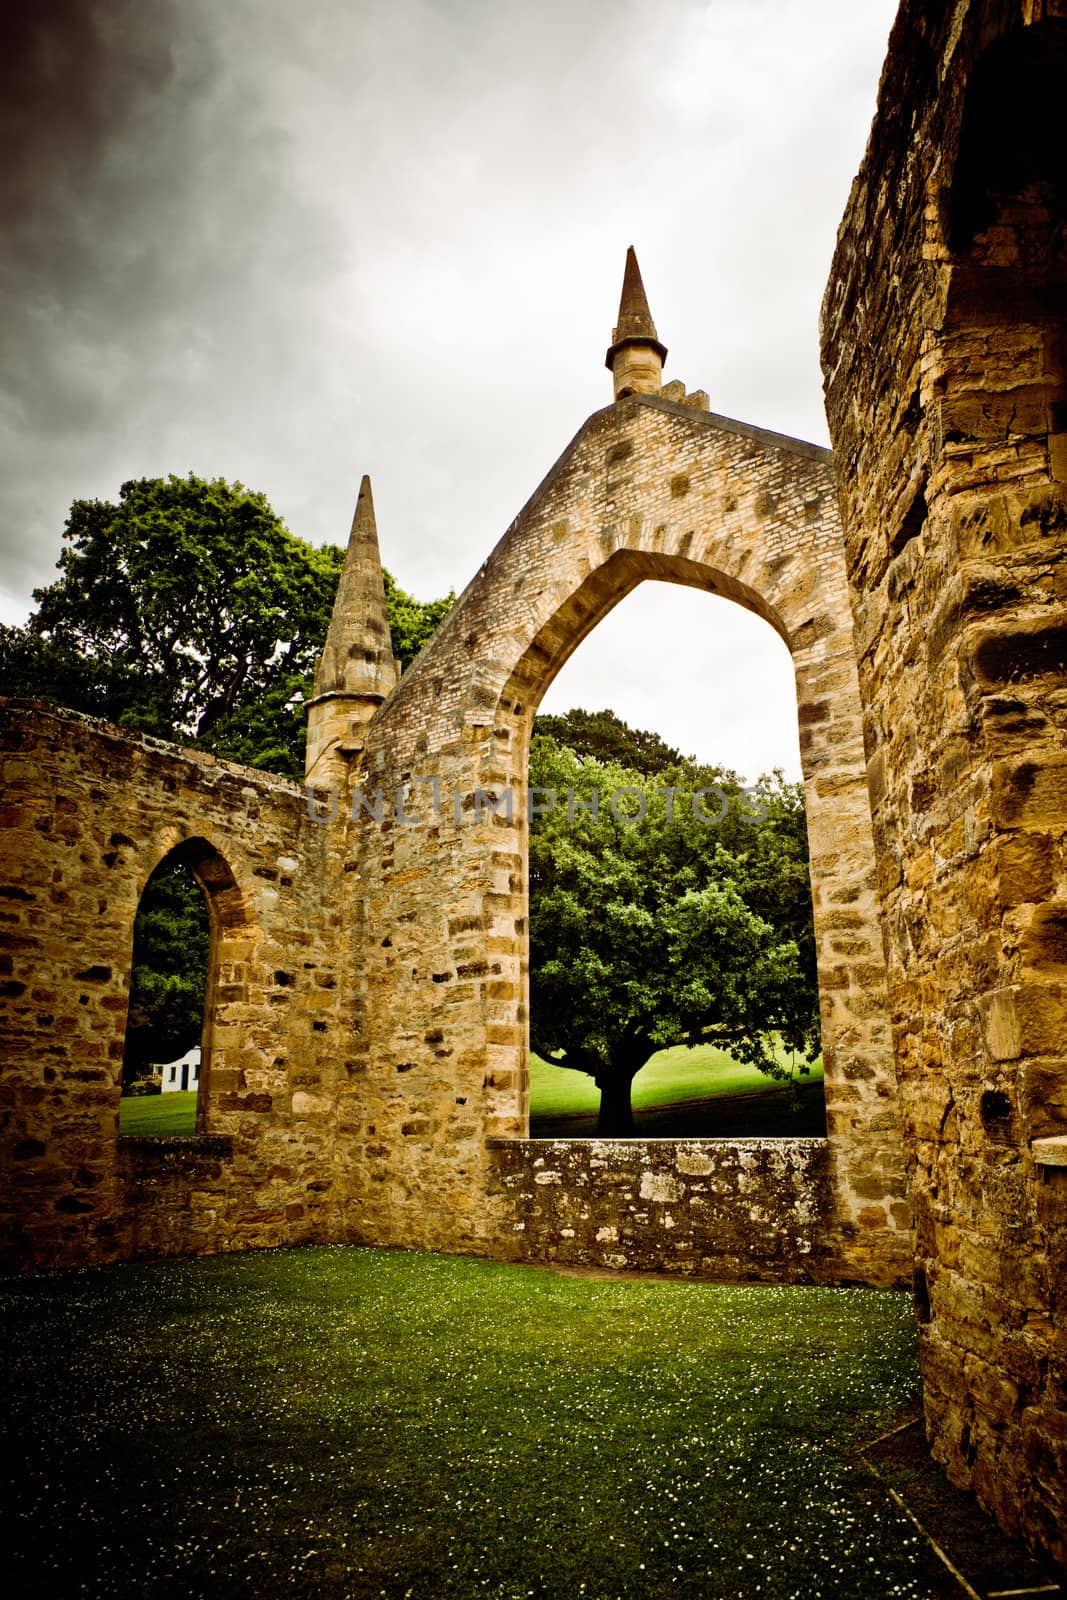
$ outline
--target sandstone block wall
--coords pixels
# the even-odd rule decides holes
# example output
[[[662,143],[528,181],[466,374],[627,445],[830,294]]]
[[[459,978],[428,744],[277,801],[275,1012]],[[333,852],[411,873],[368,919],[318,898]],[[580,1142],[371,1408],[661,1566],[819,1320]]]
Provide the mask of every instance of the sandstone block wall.
[[[823,313],[823,359],[834,456],[681,404],[676,390],[634,396],[589,419],[468,588],[438,636],[370,723],[349,791],[314,821],[295,786],[46,708],[0,707],[0,1015],[6,1043],[0,1078],[0,1241],[7,1261],[46,1265],[330,1238],[737,1276],[897,1279],[909,1260],[911,1204],[928,1428],[936,1456],[1003,1521],[1067,1559],[1067,747],[1067,202],[1061,114],[1067,59],[1067,0],[904,0],[893,35],[869,148],[842,226]],[[751,1149],[743,1143],[527,1143],[525,764],[533,713],[558,667],[610,608],[646,577],[687,583],[744,603],[780,631],[795,659],[823,1008],[829,1141]],[[150,871],[177,850],[202,883],[212,915],[212,977],[199,1134],[186,1141],[119,1140],[117,1110],[134,915]]]
[[[509,1207],[502,1249],[511,1259],[617,1271],[649,1271],[730,1281],[822,1282],[832,1253],[833,1207],[826,1140],[748,1140],[732,1141],[602,1140],[501,1140],[492,1142],[493,1185]]]
[[[528,1122],[526,767],[531,719],[551,676],[606,611],[646,577],[693,584],[755,609],[788,641],[796,666],[822,988],[829,1140],[797,1161],[780,1150],[782,1188],[752,1178],[747,1157],[715,1146],[712,1175],[689,1172],[670,1215],[688,1267],[723,1275],[813,1272],[890,1283],[906,1272],[911,1244],[901,1174],[858,693],[833,483],[826,452],[708,414],[668,396],[636,396],[590,419],[461,598],[439,635],[368,725],[349,791],[323,795],[316,809],[297,786],[61,712],[12,704],[3,709],[4,792],[0,900],[6,1057],[0,1091],[6,1171],[2,1205],[8,1259],[43,1264],[330,1239],[507,1255],[555,1252],[540,1184],[513,1183],[528,1159],[493,1142],[526,1137]],[[189,865],[206,893],[213,932],[198,1135],[178,1142],[118,1139],[117,1115],[134,917],[148,875],[172,851]],[[562,1162],[556,1219],[596,1213],[588,1174],[607,1170],[596,1152]],[[666,1147],[634,1157],[654,1176],[676,1159]],[[652,1245],[646,1240],[628,1258],[668,1263],[672,1245]]]
[[[343,880],[320,829],[308,822],[303,792],[292,784],[46,707],[6,702],[0,706],[3,799],[0,809],[0,1013],[4,1043],[0,1087],[0,1248],[9,1264],[75,1265],[117,1258],[295,1243],[332,1236],[344,1225],[345,1169],[336,1152],[338,1105],[343,1102],[347,1043],[353,1028],[345,971]],[[173,850],[186,859],[206,890],[212,925],[213,986],[209,997],[199,1138],[164,1141],[119,1139],[118,1112],[134,917],[151,870]]]
[[[895,26],[871,143],[843,222],[823,313],[824,366],[853,607],[896,1059],[918,1253],[917,1282],[928,1427],[935,1452],[956,1482],[972,1485],[1010,1531],[1022,1531],[1067,1559],[1067,1169],[1048,1166],[1040,1139],[1067,1135],[1067,822],[1065,597],[1067,593],[1067,368],[1064,156],[1060,122],[1067,68],[1067,5],[1035,3],[909,4]]]

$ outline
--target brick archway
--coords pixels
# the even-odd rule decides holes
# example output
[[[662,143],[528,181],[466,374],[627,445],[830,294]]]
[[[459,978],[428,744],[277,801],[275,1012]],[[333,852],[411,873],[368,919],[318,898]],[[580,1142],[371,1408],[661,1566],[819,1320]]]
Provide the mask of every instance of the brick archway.
[[[843,1257],[860,1273],[878,1256],[900,1270],[908,1249],[897,1128],[859,697],[833,477],[828,452],[650,395],[624,399],[587,422],[461,597],[444,627],[367,729],[366,782],[411,795],[415,822],[364,828],[365,869],[382,922],[419,932],[398,960],[395,943],[367,939],[369,1026],[386,1059],[426,1043],[448,1062],[474,1169],[486,1136],[524,1137],[527,1131],[526,834],[521,805],[511,820],[474,806],[475,791],[523,790],[532,717],[549,682],[580,641],[637,583],[655,577],[720,594],[762,615],[788,643],[795,667],[811,856],[825,1047],[830,1176]],[[431,1132],[394,1094],[375,1103],[375,1127],[409,1124],[409,1140]],[[395,1178],[397,1237],[404,1237],[405,1190]],[[420,824],[419,801],[429,807],[431,789],[447,800]]]

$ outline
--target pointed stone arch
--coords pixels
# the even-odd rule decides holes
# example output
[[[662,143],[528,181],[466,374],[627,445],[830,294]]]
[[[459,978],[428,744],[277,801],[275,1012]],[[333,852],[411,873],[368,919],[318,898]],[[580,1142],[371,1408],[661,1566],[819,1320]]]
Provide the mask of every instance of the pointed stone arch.
[[[524,1137],[528,1125],[526,981],[526,826],[524,813],[485,815],[474,795],[523,790],[530,727],[543,691],[570,653],[622,597],[648,577],[690,585],[725,596],[764,617],[786,641],[794,661],[807,808],[825,1045],[830,1172],[841,1252],[860,1272],[872,1254],[903,1264],[907,1241],[881,947],[875,908],[875,867],[854,650],[830,453],[657,395],[633,394],[589,419],[456,604],[446,623],[367,729],[367,780],[414,795],[430,784],[445,798],[421,833],[416,824],[365,830],[368,865],[382,917],[418,927],[434,948],[430,972],[385,958],[393,991],[385,1038],[400,1016],[410,1044],[414,1017],[426,1012],[425,1036],[462,1059],[464,1123],[480,1108],[478,1136]]]
[[[245,999],[240,980],[243,956],[251,921],[246,899],[224,852],[206,837],[198,834],[172,842],[166,833],[152,852],[151,865],[140,884],[137,897],[138,912],[147,886],[160,868],[169,863],[182,866],[194,880],[203,896],[210,930],[201,1039],[201,1060],[195,1131],[200,1134],[219,1130],[216,1064],[224,1065],[229,1057],[236,1059],[240,1049],[242,1022],[241,1003]]]

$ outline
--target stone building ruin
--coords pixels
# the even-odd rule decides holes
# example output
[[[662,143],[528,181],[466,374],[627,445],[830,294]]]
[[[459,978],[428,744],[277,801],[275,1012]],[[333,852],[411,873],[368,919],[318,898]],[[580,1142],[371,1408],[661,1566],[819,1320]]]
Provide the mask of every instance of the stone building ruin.
[[[1067,432],[1065,185],[1056,113],[1067,45],[1067,0],[904,0],[893,34],[870,143],[842,225],[823,311],[823,356],[833,453],[714,414],[706,395],[661,380],[664,354],[632,257],[608,357],[616,398],[584,423],[402,680],[392,660],[370,486],[364,482],[309,715],[308,776],[314,790],[42,705],[4,702],[0,999],[4,1014],[2,1251],[8,1265],[34,1267],[315,1242],[377,1243],[728,1278],[893,1284],[916,1277],[928,1426],[935,1455],[1003,1521],[1065,1559],[1067,1158],[1064,672]],[[724,596],[764,617],[790,646],[796,676],[824,1030],[827,1140],[531,1141],[528,1137],[525,815],[499,798],[524,794],[531,720],[553,675],[604,615],[644,579],[668,580]],[[117,1119],[134,916],[149,875],[174,856],[203,887],[213,928],[197,1134],[185,1139],[119,1139]]]
[[[916,1233],[916,1270],[927,1422],[935,1453],[956,1482],[973,1486],[1004,1523],[1065,1555],[1067,1439],[1067,1077],[1064,835],[1067,816],[1064,685],[1067,530],[1067,180],[1060,114],[1067,61],[1067,6],[1060,0],[1006,0],[930,6],[907,0],[895,23],[868,150],[841,227],[823,309],[823,360],[856,640],[905,1160]]]

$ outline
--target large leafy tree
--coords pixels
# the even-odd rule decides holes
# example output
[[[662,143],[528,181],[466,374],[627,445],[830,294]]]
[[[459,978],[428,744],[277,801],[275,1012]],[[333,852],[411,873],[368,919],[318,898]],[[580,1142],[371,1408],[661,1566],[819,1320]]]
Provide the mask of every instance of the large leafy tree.
[[[593,712],[580,708],[573,708],[564,714],[539,714],[535,719],[534,733],[549,737],[583,757],[591,757],[602,762],[614,762],[650,777],[686,764],[678,751],[669,745],[656,733],[632,728],[610,709]]]
[[[125,482],[117,503],[82,499],[71,505],[56,582],[34,592],[38,607],[25,627],[0,629],[0,681],[7,692],[32,695],[103,716],[128,727],[203,748],[227,758],[294,776],[302,775],[305,728],[304,700],[310,694],[315,662],[325,640],[344,553],[338,546],[313,547],[291,534],[262,495],[226,481],[171,477]],[[422,605],[388,579],[386,594],[398,624],[394,648],[405,666],[435,629],[452,597]]]
[[[652,776],[576,753],[541,734],[531,745],[530,780],[543,813],[530,827],[531,1036],[537,1053],[593,1077],[601,1092],[598,1134],[620,1137],[632,1132],[631,1085],[650,1055],[670,1044],[712,1041],[778,1079],[805,1073],[818,1051],[817,988],[805,960],[811,917],[805,853],[796,858],[797,871],[775,893],[771,880],[778,859],[793,865],[804,827],[801,798],[778,778],[747,794],[734,775],[715,768],[672,767]]]
[[[316,549],[290,534],[264,497],[235,484],[189,476],[127,482],[116,503],[80,500],[71,505],[56,582],[35,592],[38,607],[24,628],[0,628],[0,684],[6,693],[29,695],[102,716],[129,727],[211,751],[230,760],[296,777],[302,776],[306,723],[304,701],[310,696],[316,659],[325,640],[344,553],[334,545]],[[207,957],[207,914],[201,891],[183,867],[174,863],[152,875],[137,915],[124,1073],[127,1084],[149,1064],[182,1054],[201,1037]],[[423,604],[385,575],[394,651],[406,667],[451,605],[452,596]]]

